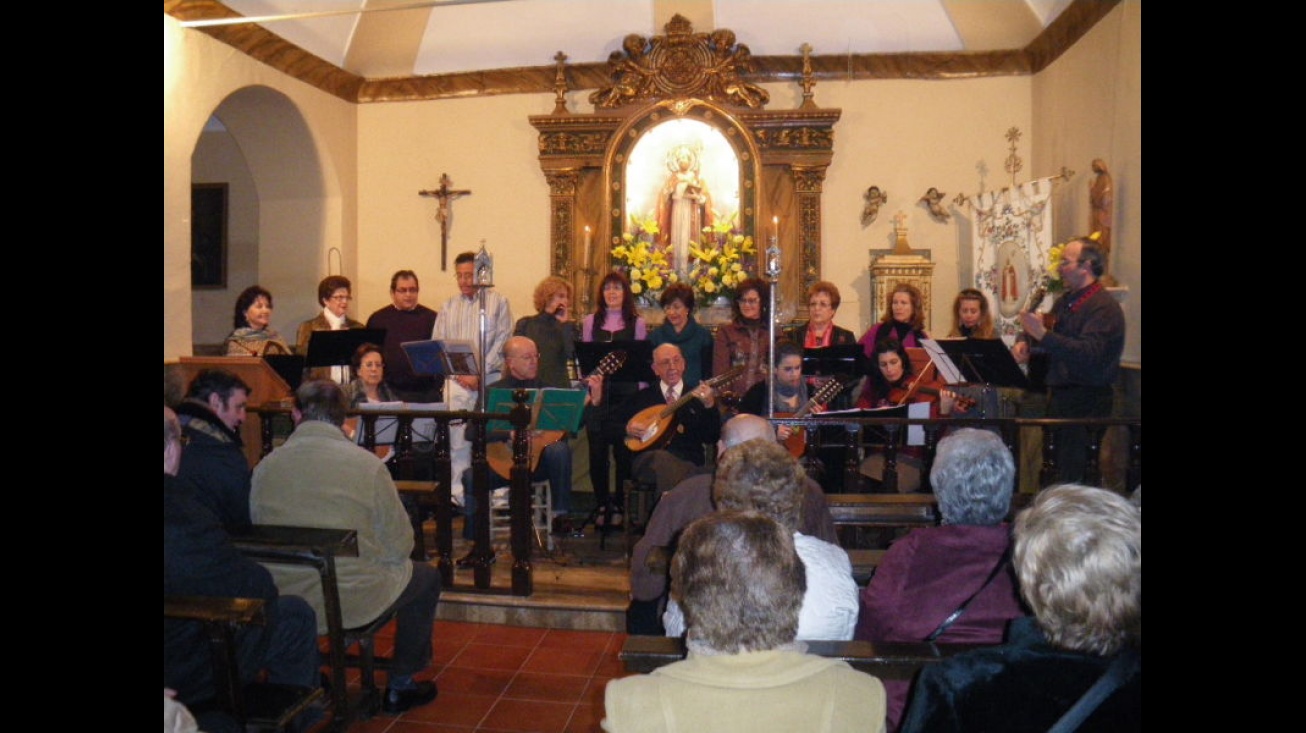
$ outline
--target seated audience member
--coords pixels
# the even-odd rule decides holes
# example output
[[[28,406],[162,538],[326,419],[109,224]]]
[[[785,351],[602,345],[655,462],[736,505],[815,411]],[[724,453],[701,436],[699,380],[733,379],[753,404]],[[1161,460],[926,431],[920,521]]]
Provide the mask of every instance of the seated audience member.
[[[371,313],[366,324],[367,329],[384,329],[386,333],[383,345],[383,360],[388,363],[386,382],[398,399],[406,402],[431,403],[440,401],[441,381],[432,375],[416,375],[402,347],[404,342],[429,340],[437,318],[436,312],[418,302],[420,289],[418,278],[414,270],[396,270],[390,281],[391,304]]]
[[[273,311],[273,298],[270,292],[258,285],[252,285],[240,293],[235,303],[233,330],[224,341],[224,353],[228,356],[252,356],[287,355],[291,353],[290,348],[270,323]]]
[[[180,441],[182,430],[174,412],[164,407],[164,595],[259,598],[265,601],[266,624],[241,628],[236,637],[239,678],[247,685],[263,674],[269,683],[310,687],[319,685],[319,658],[314,610],[303,598],[280,594],[268,570],[236,549],[216,516],[196,499],[194,487],[176,475],[183,451]],[[223,714],[205,712],[215,707],[216,691],[208,635],[200,621],[164,619],[164,643],[165,722],[168,714],[168,690],[173,691],[176,701],[192,709],[206,730],[236,729],[235,721]],[[322,711],[317,709],[300,717],[304,728],[321,716]]]
[[[531,478],[535,481],[548,479],[550,485],[553,520],[562,520],[571,510],[572,455],[570,447],[565,437],[543,448],[538,465]],[[524,336],[511,336],[504,345],[504,361],[509,375],[487,386],[487,391],[502,388],[511,389],[540,389],[546,386],[538,377],[539,352],[531,339]],[[463,534],[465,539],[474,539],[472,519],[476,511],[477,502],[473,487],[473,471],[469,468],[462,475],[465,520]],[[602,387],[602,375],[595,375],[588,381],[586,402],[596,399]],[[457,566],[473,566],[482,554],[481,549],[474,544],[467,554],[457,560]],[[510,485],[509,479],[490,471],[490,491]],[[488,436],[488,441],[507,441],[512,437],[509,430]],[[563,521],[554,521],[558,531],[563,531]],[[488,555],[491,563],[494,556]]]
[[[996,434],[966,427],[940,440],[930,477],[942,519],[942,526],[915,529],[890,546],[860,597],[861,605],[855,638],[877,642],[1001,643],[1008,621],[1023,615],[1009,558],[1010,534],[1006,521],[1015,479],[1014,457]],[[890,732],[896,728],[905,709],[910,681],[886,680]]]
[[[239,429],[246,418],[246,407],[251,389],[237,375],[221,369],[206,369],[199,372],[189,384],[184,400],[175,408],[188,444],[182,456],[178,475],[195,486],[198,500],[212,510],[228,533],[241,533],[249,527],[250,466],[245,454]]]
[[[682,605],[688,627],[686,635],[687,659],[661,667],[649,674],[610,680],[606,688],[604,730],[614,733],[702,730],[727,733],[884,731],[884,691],[880,680],[851,668],[846,662],[807,654],[805,643],[795,640],[807,585],[804,563],[795,549],[793,531],[757,512],[720,511],[696,520],[685,530],[672,569],[673,593]]]
[[[685,361],[678,346],[666,342],[653,350],[653,371],[659,378],[659,382],[640,390],[623,405],[620,421],[625,423],[627,437],[643,438],[656,428],[673,432],[670,437],[653,438],[647,445],[660,444],[657,448],[647,447],[639,451],[632,462],[632,477],[656,485],[659,494],[669,490],[690,474],[702,468],[706,461],[705,446],[715,444],[720,436],[721,417],[716,405],[715,391],[705,383],[689,389],[683,382]],[[651,408],[668,406],[684,396],[686,388],[695,399],[690,399],[677,410],[669,426],[658,427],[658,417],[643,414]]]
[[[295,349],[298,354],[307,355],[310,340],[313,332],[364,328],[364,324],[347,316],[347,310],[352,297],[350,280],[344,276],[333,275],[325,278],[318,284],[318,301],[323,310],[317,316],[301,323],[298,329]],[[307,370],[307,379],[330,379],[338,383],[345,383],[344,367],[316,367]]]
[[[429,564],[408,559],[414,545],[413,530],[390,474],[380,458],[349,441],[341,428],[348,405],[343,389],[331,381],[309,380],[296,389],[292,414],[296,427],[283,444],[257,464],[252,477],[251,515],[256,523],[357,530],[359,556],[336,558],[342,619],[346,629],[366,625],[392,607],[397,608],[395,644],[383,710],[394,713],[433,701],[438,693],[434,682],[414,679],[430,665],[432,650],[431,636],[441,585],[439,572]],[[320,577],[313,567],[274,564],[272,570],[278,589],[308,598],[318,613],[319,634],[327,633]]]
[[[704,473],[691,476],[660,497],[654,507],[643,534],[633,549],[630,568],[631,601],[627,610],[627,634],[662,635],[666,632],[661,622],[666,600],[670,558],[680,533],[690,522],[716,510],[712,494],[714,474]],[[821,486],[805,475],[801,534],[838,545],[837,533]],[[742,413],[730,419],[722,426],[719,446],[720,458],[740,444],[756,439],[774,439],[774,433],[767,419]]]
[[[805,490],[805,473],[785,448],[769,437],[745,442],[732,449],[720,462],[713,485],[713,496],[718,510],[745,510],[756,511],[775,520],[792,532],[796,549],[806,569],[807,587],[800,612],[797,638],[801,640],[847,640],[852,638],[858,612],[858,589],[852,577],[851,565],[847,554],[839,545],[804,535],[800,531]],[[685,623],[673,593],[662,620],[668,636],[680,636],[683,632]]]
[[[1080,733],[1142,731],[1141,670],[1141,512],[1128,499],[1104,489],[1068,484],[1044,489],[1014,522],[1014,563],[1022,594],[1034,616],[1012,621],[1005,645],[964,653],[924,668],[918,678],[902,728],[903,732],[1000,730],[1014,733],[1050,731],[1057,722]]]

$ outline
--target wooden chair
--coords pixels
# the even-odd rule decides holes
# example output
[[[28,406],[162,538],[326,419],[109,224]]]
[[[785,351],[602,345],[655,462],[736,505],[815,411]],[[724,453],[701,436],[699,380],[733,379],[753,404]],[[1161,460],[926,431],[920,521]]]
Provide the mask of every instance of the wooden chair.
[[[326,696],[323,689],[268,683],[242,684],[239,667],[236,634],[241,627],[265,624],[264,600],[260,599],[220,597],[164,596],[164,619],[192,620],[201,623],[205,628],[209,639],[214,682],[217,694],[212,707],[230,716],[239,725],[260,730],[282,730],[314,703]],[[207,705],[192,706],[192,712],[201,715],[207,710]]]

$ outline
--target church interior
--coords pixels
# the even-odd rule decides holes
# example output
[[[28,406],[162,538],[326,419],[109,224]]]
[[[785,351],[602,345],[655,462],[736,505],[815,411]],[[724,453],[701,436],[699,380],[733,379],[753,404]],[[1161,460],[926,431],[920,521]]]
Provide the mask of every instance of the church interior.
[[[658,225],[672,272],[702,288],[690,261],[701,230],[749,237],[757,251],[743,264],[759,276],[775,268],[778,318],[787,326],[806,321],[808,286],[831,281],[842,295],[834,323],[860,336],[882,319],[890,284],[901,275],[925,291],[925,330],[946,332],[954,294],[969,286],[984,289],[1012,338],[1057,244],[1106,228],[1110,239],[1104,281],[1123,311],[1126,325],[1114,414],[1141,419],[1141,0],[620,0],[165,0],[164,370],[184,359],[221,355],[238,293],[257,283],[276,295],[271,324],[284,335],[320,312],[318,282],[333,274],[353,282],[348,317],[361,321],[391,303],[391,274],[412,269],[421,279],[421,303],[434,309],[458,292],[454,257],[481,250],[493,259],[493,289],[509,302],[513,319],[535,314],[535,286],[551,274],[571,282],[577,319],[599,308],[603,273],[628,264],[621,249]],[[442,696],[432,708],[353,722],[348,731],[599,731],[605,682],[621,676],[627,538],[593,533],[566,538],[556,553],[537,546],[534,599],[447,591],[435,635]],[[712,194],[678,246],[654,196],[691,167],[703,175],[686,190]],[[1002,207],[1033,206],[1016,234],[993,233],[991,222]],[[584,459],[575,469],[581,507],[590,486]],[[195,247],[199,222],[218,227],[203,252]],[[501,592],[513,571],[501,556],[492,581]],[[663,319],[655,300],[640,299],[651,326]],[[1104,216],[1099,200],[1103,180],[1114,188]],[[706,293],[702,321],[723,308]],[[429,520],[423,528],[435,547],[437,526]],[[385,631],[377,647],[383,656],[393,631]]]

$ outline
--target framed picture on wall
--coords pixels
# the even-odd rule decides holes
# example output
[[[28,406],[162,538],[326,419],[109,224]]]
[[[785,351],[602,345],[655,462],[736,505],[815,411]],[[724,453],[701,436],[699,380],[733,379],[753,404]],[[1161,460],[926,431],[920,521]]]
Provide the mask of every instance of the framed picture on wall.
[[[192,187],[192,203],[191,277],[193,289],[221,289],[226,287],[227,275],[227,227],[228,183],[194,183]]]

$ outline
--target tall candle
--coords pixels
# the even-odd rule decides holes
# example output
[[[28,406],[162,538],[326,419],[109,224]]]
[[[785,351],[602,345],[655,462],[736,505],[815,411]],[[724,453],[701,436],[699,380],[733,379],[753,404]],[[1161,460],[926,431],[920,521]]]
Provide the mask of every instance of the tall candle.
[[[778,241],[778,216],[773,216],[773,232],[772,236],[773,240]]]
[[[587,225],[584,228],[584,257],[582,262],[583,268],[589,268],[592,249],[592,234],[591,227]]]

